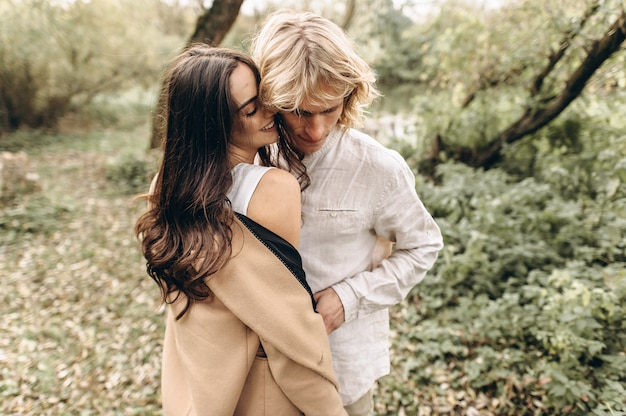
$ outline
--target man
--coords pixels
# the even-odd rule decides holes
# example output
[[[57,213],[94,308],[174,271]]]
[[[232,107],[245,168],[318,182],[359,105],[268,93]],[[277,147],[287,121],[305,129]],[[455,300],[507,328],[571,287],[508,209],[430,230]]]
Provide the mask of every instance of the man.
[[[311,184],[302,191],[302,227],[300,249],[308,281],[315,294],[317,310],[323,317],[329,336],[334,365],[344,406],[351,416],[371,415],[373,411],[372,391],[377,379],[389,373],[389,307],[402,301],[433,265],[443,245],[440,230],[416,194],[414,177],[408,165],[397,152],[387,149],[370,137],[352,128],[362,117],[362,110],[377,94],[374,74],[366,62],[358,56],[344,32],[329,20],[313,14],[278,11],[271,15],[255,40],[252,51],[261,71],[260,95],[270,108],[279,112],[292,145],[301,153]],[[396,249],[389,256],[392,241]]]

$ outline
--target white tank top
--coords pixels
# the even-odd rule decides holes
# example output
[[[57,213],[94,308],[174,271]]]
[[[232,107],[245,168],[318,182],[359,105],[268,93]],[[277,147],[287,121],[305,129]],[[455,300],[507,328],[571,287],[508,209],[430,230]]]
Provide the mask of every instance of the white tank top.
[[[227,195],[232,205],[233,211],[247,216],[247,211],[250,200],[258,184],[265,173],[274,168],[243,163],[239,163],[231,171],[233,179],[233,184]]]

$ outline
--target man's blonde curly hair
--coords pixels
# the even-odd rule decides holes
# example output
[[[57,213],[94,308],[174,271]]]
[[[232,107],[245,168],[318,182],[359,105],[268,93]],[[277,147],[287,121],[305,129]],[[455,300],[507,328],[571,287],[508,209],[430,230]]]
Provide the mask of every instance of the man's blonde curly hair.
[[[329,20],[309,12],[296,12],[288,10],[279,10],[270,15],[252,45],[252,54],[259,67],[262,79],[259,90],[264,105],[273,111],[290,112],[296,111],[304,100],[308,100],[310,105],[324,105],[328,100],[344,99],[344,109],[338,123],[347,128],[353,127],[362,122],[365,106],[369,105],[379,94],[375,86],[375,75],[371,68],[356,52],[353,44],[342,29]]]

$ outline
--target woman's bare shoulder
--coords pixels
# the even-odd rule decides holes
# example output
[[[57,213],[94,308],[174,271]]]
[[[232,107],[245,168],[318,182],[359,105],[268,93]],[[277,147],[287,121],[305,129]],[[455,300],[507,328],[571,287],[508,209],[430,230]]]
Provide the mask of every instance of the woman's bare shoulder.
[[[300,186],[298,182],[289,172],[279,169],[270,169],[261,179],[248,205],[248,216],[255,221],[282,237],[296,247],[298,246],[301,222],[301,213]]]

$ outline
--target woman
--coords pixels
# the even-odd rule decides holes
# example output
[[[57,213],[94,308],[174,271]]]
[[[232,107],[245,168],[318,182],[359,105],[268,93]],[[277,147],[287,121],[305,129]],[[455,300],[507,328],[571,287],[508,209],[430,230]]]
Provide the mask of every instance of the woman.
[[[149,275],[157,282],[168,310],[162,364],[162,398],[165,415],[345,415],[337,390],[323,319],[315,312],[297,250],[300,226],[300,185],[291,173],[277,168],[253,165],[257,151],[277,141],[280,135],[273,114],[260,107],[258,95],[259,73],[251,59],[237,51],[196,45],[191,47],[174,60],[168,78],[167,126],[163,159],[149,195],[149,210],[136,222],[135,233],[141,240]],[[258,152],[266,165],[278,157],[292,159],[281,138],[282,155],[270,155],[268,148]]]

